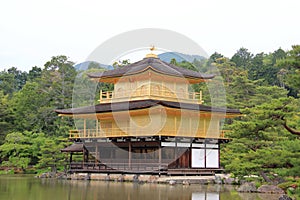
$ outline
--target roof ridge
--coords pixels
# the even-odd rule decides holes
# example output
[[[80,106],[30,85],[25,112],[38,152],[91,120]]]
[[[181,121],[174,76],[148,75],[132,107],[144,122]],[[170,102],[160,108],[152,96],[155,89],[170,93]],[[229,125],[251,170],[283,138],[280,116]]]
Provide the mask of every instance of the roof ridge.
[[[142,72],[146,70],[148,66],[150,66],[157,71],[163,74],[165,74],[173,76],[180,76],[188,78],[206,79],[210,79],[214,77],[216,75],[210,74],[202,74],[201,72],[195,71],[174,65],[170,63],[165,62],[158,58],[154,58],[150,57],[151,58],[145,58],[139,61],[124,66],[113,70],[105,71],[101,73],[95,73],[89,74],[87,75],[91,78],[106,78],[119,77],[127,75],[137,74]]]

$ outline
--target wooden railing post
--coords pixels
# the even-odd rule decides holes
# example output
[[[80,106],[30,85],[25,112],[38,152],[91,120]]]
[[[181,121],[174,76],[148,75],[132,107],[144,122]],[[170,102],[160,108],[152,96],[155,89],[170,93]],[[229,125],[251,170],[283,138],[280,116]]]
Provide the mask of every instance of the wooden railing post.
[[[102,98],[102,90],[100,90],[100,96],[99,100],[101,104]]]
[[[200,90],[199,95],[199,99],[201,105],[203,101],[202,100],[202,91]]]

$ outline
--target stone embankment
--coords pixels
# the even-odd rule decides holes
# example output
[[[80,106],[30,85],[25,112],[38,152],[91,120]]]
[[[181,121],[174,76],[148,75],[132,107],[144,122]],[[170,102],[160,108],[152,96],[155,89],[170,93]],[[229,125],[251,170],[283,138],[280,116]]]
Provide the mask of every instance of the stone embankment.
[[[193,184],[202,184],[215,183],[215,176],[169,176],[147,175],[133,175],[125,174],[127,175],[121,174],[93,174],[80,173],[76,174],[73,174],[68,176],[69,179],[82,180],[93,180],[108,181],[123,182],[127,182],[148,183],[158,183],[174,185],[175,184],[182,184],[186,185]]]
[[[88,173],[76,173],[72,174],[56,173],[58,174],[50,173],[44,173],[38,176],[40,178],[59,178],[63,179],[82,180],[95,180],[104,181],[127,182],[150,183],[155,183],[170,184],[170,185],[181,184],[185,185],[194,184],[237,184],[237,181],[229,176],[230,175],[225,175],[221,174],[213,176],[169,176],[147,175],[141,175],[119,174],[110,174]]]

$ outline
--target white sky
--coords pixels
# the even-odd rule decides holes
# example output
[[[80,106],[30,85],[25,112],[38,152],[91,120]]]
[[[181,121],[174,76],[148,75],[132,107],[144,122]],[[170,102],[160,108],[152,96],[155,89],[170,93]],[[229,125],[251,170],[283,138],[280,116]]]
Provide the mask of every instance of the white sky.
[[[269,53],[281,47],[285,50],[291,49],[291,45],[300,44],[300,16],[299,12],[300,4],[299,0],[215,0],[182,1],[152,0],[148,1],[136,0],[128,0],[124,1],[108,0],[104,1],[98,0],[53,0],[49,1],[33,0],[3,0],[0,4],[0,70],[14,66],[21,70],[29,70],[34,66],[42,67],[52,56],[61,55],[66,55],[73,61],[78,63],[83,62],[96,47],[106,40],[120,33],[140,28],[160,28],[172,30],[185,35],[196,42],[210,55],[216,51],[230,58],[241,46],[247,48],[254,54],[262,52]]]

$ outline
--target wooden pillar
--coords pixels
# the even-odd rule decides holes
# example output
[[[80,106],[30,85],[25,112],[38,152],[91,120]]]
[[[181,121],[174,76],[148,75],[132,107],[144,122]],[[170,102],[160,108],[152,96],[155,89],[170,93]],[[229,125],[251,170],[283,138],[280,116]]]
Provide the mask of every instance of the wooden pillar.
[[[69,161],[71,165],[72,161],[73,152],[71,152],[70,155],[70,161]]]
[[[110,158],[110,162],[113,158],[114,160],[115,155],[114,157],[115,152],[115,148],[110,148],[109,146]]]
[[[205,137],[207,136],[206,129],[206,119],[207,118],[203,117],[203,129],[204,133],[203,133]],[[200,119],[201,119],[201,118],[200,117]]]
[[[207,145],[206,146],[207,142],[208,141],[205,141],[204,148],[204,168],[206,168],[206,162],[207,156],[206,158]]]
[[[85,158],[86,162],[89,162],[88,153],[88,151],[86,149],[85,154],[86,160]]]
[[[192,134],[191,135],[192,131],[192,118],[190,113],[189,118],[189,131],[188,135],[191,136]],[[197,135],[193,135],[194,137]]]
[[[174,115],[174,127],[175,127],[174,131],[173,135],[174,134],[173,136],[176,136],[178,130],[177,129],[177,117],[178,116]],[[176,139],[175,140],[176,142]]]
[[[178,153],[177,142],[177,138],[175,138],[175,147],[174,154],[174,158],[176,162],[176,164],[175,168],[179,167],[178,166]]]
[[[98,163],[100,159],[99,158],[99,153],[98,146],[96,143],[95,150],[95,163]]]
[[[84,137],[86,137],[86,119],[84,119]]]
[[[84,148],[83,149],[82,153],[83,151],[83,163],[88,162],[88,150]]]
[[[83,155],[82,168],[84,168],[85,160],[85,149],[83,147],[83,152],[82,150]]]
[[[131,168],[132,158],[132,148],[131,141],[129,141],[128,144],[128,164],[129,168]]]
[[[218,168],[220,168],[220,146],[219,141],[217,145],[218,145]]]
[[[99,126],[99,122],[97,118],[96,121],[96,131],[95,135],[96,137],[100,134],[98,134]]]
[[[162,155],[162,152],[161,147],[160,145],[158,150],[159,164],[159,172],[161,168]]]

